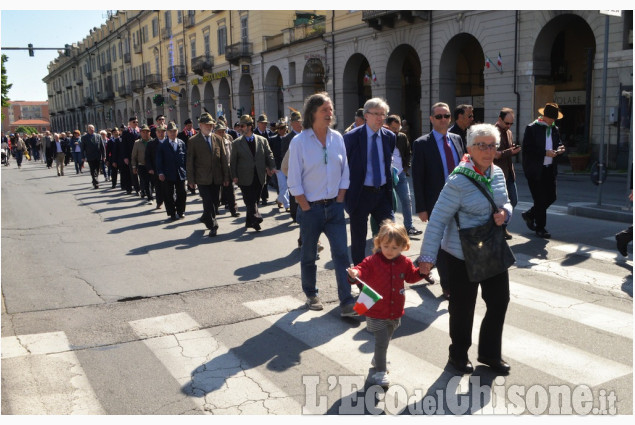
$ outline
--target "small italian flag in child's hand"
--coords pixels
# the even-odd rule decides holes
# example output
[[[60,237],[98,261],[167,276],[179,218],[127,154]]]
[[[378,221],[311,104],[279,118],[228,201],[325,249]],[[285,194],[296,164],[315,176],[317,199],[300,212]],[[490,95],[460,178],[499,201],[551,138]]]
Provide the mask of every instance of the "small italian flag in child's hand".
[[[364,285],[359,295],[356,303],[353,308],[358,314],[362,315],[366,313],[375,303],[382,299],[382,296],[380,295],[374,290],[365,283],[358,279]]]

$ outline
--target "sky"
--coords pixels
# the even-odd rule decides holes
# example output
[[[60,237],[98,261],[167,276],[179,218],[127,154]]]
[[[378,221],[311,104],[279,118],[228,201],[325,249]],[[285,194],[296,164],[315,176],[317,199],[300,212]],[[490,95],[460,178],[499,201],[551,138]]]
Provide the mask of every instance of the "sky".
[[[2,48],[7,47],[26,47],[30,42],[35,47],[58,47],[63,48],[65,44],[72,44],[80,41],[88,35],[91,28],[101,26],[107,19],[106,10],[1,10],[0,15],[0,40]],[[48,99],[46,85],[42,80],[48,73],[47,65],[58,56],[57,50],[35,50],[33,58],[29,56],[27,50],[1,50],[9,58],[5,65],[9,84],[13,84],[8,95],[11,100],[44,101]]]

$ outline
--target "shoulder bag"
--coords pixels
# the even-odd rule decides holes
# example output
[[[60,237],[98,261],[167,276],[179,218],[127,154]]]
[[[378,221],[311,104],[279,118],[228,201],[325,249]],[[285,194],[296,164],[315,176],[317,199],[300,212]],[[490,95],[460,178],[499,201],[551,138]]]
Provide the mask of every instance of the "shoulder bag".
[[[502,226],[497,226],[491,214],[488,222],[483,225],[467,229],[462,229],[459,224],[458,211],[454,217],[458,227],[461,244],[466,266],[468,277],[471,282],[480,282],[504,272],[516,261],[514,256],[504,236],[504,231]],[[497,206],[482,186],[472,179],[466,176],[486,197],[490,202],[495,212],[498,210]]]

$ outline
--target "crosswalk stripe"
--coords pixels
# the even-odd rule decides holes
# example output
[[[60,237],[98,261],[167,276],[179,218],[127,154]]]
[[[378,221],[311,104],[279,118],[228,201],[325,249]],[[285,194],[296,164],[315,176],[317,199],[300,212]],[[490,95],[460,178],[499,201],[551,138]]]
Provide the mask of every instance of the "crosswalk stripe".
[[[622,255],[615,250],[610,251],[600,248],[588,245],[580,244],[564,244],[552,247],[556,250],[570,254],[575,254],[591,258],[597,260],[613,262],[617,259],[625,259]],[[630,252],[626,259],[632,261],[634,256]]]
[[[533,272],[553,278],[555,277],[579,283],[603,288],[618,294],[624,294],[624,289],[630,287],[632,292],[632,275],[626,278],[586,269],[578,267],[565,267],[553,260],[542,259],[519,253],[515,253],[516,261],[515,266],[519,268],[528,268]]]
[[[558,215],[568,215],[568,206],[551,205],[547,210],[547,214]],[[533,203],[531,202],[518,201],[517,205],[514,209],[514,213],[520,215],[521,212],[528,210],[533,207]]]
[[[504,330],[503,341],[503,357],[523,363],[533,367],[537,367],[553,376],[574,384],[586,384],[592,386],[632,373],[632,367],[619,363],[524,330],[506,323]],[[420,306],[423,302],[423,308],[410,309],[409,317],[423,322],[441,331],[449,334],[449,322],[436,312],[426,309],[424,300],[416,291],[409,291],[407,297],[406,304],[412,306]],[[478,341],[480,328],[483,317],[475,312],[472,333],[472,341]],[[589,365],[599,365],[603,367],[589,367]]]
[[[102,407],[74,351],[72,350],[65,332],[46,333],[15,336],[2,338],[3,384],[13,391],[3,393],[3,409],[5,399],[10,407],[11,413],[15,414],[102,415],[106,413]]]
[[[633,315],[616,310],[581,301],[581,300],[538,289],[533,287],[510,281],[510,301],[532,309],[577,322],[588,326],[633,340]]]
[[[129,322],[132,328],[175,379],[196,405],[204,411],[219,414],[300,414],[301,408],[299,404],[256,369],[245,365],[245,361],[233,354],[231,350],[222,344],[207,330],[200,330],[200,325],[186,313],[179,313]],[[213,368],[208,364],[216,360]]]
[[[292,321],[280,320],[287,311],[296,309],[302,305],[299,300],[290,296],[285,296],[265,300],[243,303],[243,305],[260,315],[266,315],[263,319],[311,347],[314,350],[359,376],[367,376],[373,353],[364,353],[359,350],[360,343],[357,334],[366,332],[363,327],[352,327],[347,323],[326,313],[307,310]],[[389,358],[399,359],[399,362],[391,362],[390,374],[394,383],[405,389],[407,394],[425,394],[432,389],[447,389],[446,384],[455,377],[454,373],[445,371],[444,368],[433,364],[400,348],[392,343],[388,350]],[[486,407],[473,405],[470,410],[474,413]],[[322,322],[318,329],[312,323],[318,316]],[[394,402],[405,408],[404,399]],[[428,388],[429,384],[437,382],[436,386]],[[325,412],[306,412],[302,413],[327,413]],[[502,400],[496,405],[503,406]]]

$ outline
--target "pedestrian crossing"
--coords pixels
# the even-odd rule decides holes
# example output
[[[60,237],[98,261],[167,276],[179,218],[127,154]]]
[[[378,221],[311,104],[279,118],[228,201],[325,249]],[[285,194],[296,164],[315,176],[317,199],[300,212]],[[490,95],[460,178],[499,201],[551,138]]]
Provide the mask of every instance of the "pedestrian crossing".
[[[437,414],[503,414],[536,413],[527,400],[526,405],[511,401],[510,391],[527,385],[537,398],[542,393],[531,386],[539,384],[545,392],[551,387],[588,388],[594,396],[593,407],[603,404],[598,395],[617,391],[617,400],[624,400],[620,414],[632,414],[632,360],[633,326],[632,300],[624,286],[632,285],[632,276],[619,276],[610,272],[615,255],[598,247],[565,244],[554,247],[558,252],[587,259],[573,265],[517,254],[518,263],[510,270],[510,299],[503,341],[504,358],[513,366],[509,377],[497,377],[487,368],[477,368],[472,376],[457,377],[453,369],[446,365],[449,327],[446,301],[442,299],[439,286],[416,285],[406,290],[406,314],[390,345],[388,355],[392,385],[387,392],[369,384],[374,345],[373,335],[365,330],[364,320],[340,319],[337,303],[327,303],[324,311],[307,311],[299,294],[247,299],[240,304],[256,317],[225,325],[204,328],[192,312],[178,312],[124,322],[145,349],[136,351],[151,358],[140,363],[158,364],[174,382],[170,383],[198,413],[223,414],[275,414],[306,415],[334,413]],[[86,361],[87,351],[72,344],[73,334],[54,332],[2,337],[3,414],[113,414],[108,392],[90,382],[95,379],[94,364]],[[480,298],[476,308],[470,354],[476,361],[478,332],[486,310]],[[540,283],[554,278],[565,282],[578,290],[558,291]],[[622,307],[598,301],[591,288],[607,291]],[[124,345],[131,350],[131,341],[107,346],[113,354]],[[559,413],[549,402],[549,410],[541,413]],[[113,355],[112,362],[127,361]],[[572,338],[562,338],[563,333],[570,333]],[[613,349],[604,349],[608,340]]]

